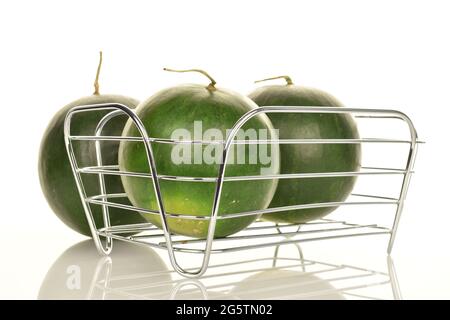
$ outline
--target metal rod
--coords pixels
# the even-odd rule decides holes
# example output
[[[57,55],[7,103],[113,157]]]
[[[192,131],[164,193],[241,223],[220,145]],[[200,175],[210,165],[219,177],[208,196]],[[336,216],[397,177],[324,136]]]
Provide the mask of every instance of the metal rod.
[[[217,220],[230,219],[238,218],[248,216],[257,216],[263,214],[280,212],[305,209],[316,208],[332,207],[356,205],[396,205],[399,201],[357,201],[351,202],[341,201],[339,202],[315,203],[278,207],[235,213],[224,214],[216,217]],[[92,199],[92,197],[87,197],[85,202],[98,205],[107,205],[111,207],[133,211],[144,214],[161,215],[157,210],[146,209],[124,204],[100,200]],[[212,220],[211,216],[194,215],[182,213],[170,213],[166,212],[164,216],[172,218],[192,220]]]
[[[149,231],[160,230],[159,228],[150,223],[136,223],[138,224],[119,225],[113,226],[106,228],[101,228],[98,230],[99,232],[112,233],[128,233],[145,231]]]
[[[290,238],[289,240],[283,240],[281,241],[262,244],[248,245],[237,247],[225,248],[217,251],[224,252],[230,252],[241,251],[251,249],[255,249],[280,245],[308,242],[321,240],[340,239],[338,238],[355,237],[362,236],[375,235],[390,234],[390,231],[381,231],[379,232],[371,232],[351,234],[339,235],[321,237],[302,239],[294,239]]]
[[[119,110],[110,112],[103,117],[99,122],[95,130],[95,136],[101,136],[104,127],[109,121],[117,116],[123,113]],[[106,204],[102,204],[102,215],[103,219],[104,227],[107,228],[111,227],[110,219],[109,208]],[[95,143],[96,156],[97,166],[103,166],[101,146],[101,141],[96,140]],[[100,191],[101,195],[105,195],[107,194],[105,181],[104,176],[101,172],[98,176]],[[106,245],[111,251],[113,246],[113,242],[111,237],[106,237]]]
[[[411,178],[416,156],[417,150],[417,142],[416,144],[417,137],[417,133],[413,125],[411,120],[404,114],[404,121],[409,125],[411,138],[411,142],[406,167],[406,173],[403,178],[403,181],[396,212],[392,228],[392,232],[390,238],[387,250],[387,254],[391,254],[397,232],[399,223],[403,209],[409,185]]]
[[[271,229],[276,228],[280,229],[289,227],[302,226],[318,225],[325,224],[329,224],[344,223],[345,221],[334,220],[332,221],[316,221],[305,223],[300,223],[284,224],[260,226],[252,226],[252,225],[246,228],[246,230],[256,230]],[[254,225],[258,222],[256,222],[252,224]]]
[[[224,177],[224,182],[229,182],[259,180],[286,179],[324,178],[337,177],[349,177],[369,175],[402,175],[406,173],[405,169],[401,171],[400,170],[390,169],[391,170],[379,171],[365,171],[343,172],[327,172],[305,173],[276,174],[268,175],[231,176]],[[92,167],[85,167],[77,170],[81,173],[94,174],[124,176],[146,178],[152,179],[152,174],[115,170]],[[159,180],[174,181],[197,182],[217,182],[217,178],[213,177],[202,177],[182,176],[162,175],[158,175]]]
[[[412,141],[397,139],[375,138],[345,139],[315,139],[311,138],[309,139],[281,139],[267,140],[263,139],[255,140],[250,139],[246,140],[233,140],[231,145],[264,144],[350,144],[373,143],[391,143],[408,144]],[[140,137],[109,136],[99,136],[73,135],[69,137],[70,140],[85,141],[119,141],[142,142],[145,140]],[[195,144],[218,145],[226,144],[226,140],[184,140],[174,139],[152,138],[148,138],[146,141],[153,143],[168,144]]]
[[[357,225],[338,228],[321,229],[307,230],[290,232],[280,233],[259,234],[245,235],[231,236],[224,238],[218,238],[214,239],[215,242],[236,240],[265,238],[285,236],[294,235],[299,235],[317,233],[338,231],[354,229],[365,228],[378,228],[378,225],[374,224],[370,224],[366,225]],[[188,240],[182,240],[172,241],[173,244],[187,244],[203,242],[205,239],[190,239]],[[165,246],[165,242],[160,242],[161,245]]]

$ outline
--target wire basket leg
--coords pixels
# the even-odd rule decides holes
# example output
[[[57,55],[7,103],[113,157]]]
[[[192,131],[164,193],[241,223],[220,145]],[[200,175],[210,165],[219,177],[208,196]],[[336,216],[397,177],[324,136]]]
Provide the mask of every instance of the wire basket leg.
[[[124,113],[118,110],[109,113],[102,118],[99,122],[96,128],[95,133],[97,137],[101,136],[105,125],[113,118]],[[107,193],[104,175],[105,174],[99,173],[98,176],[100,193],[102,201],[108,200],[104,197],[108,194]],[[111,227],[109,209],[107,205],[103,203],[102,208],[102,214],[104,227],[107,228]],[[101,147],[101,141],[96,139],[95,144],[96,156],[97,166],[100,167],[103,165]],[[107,236],[106,239],[107,247],[112,251],[113,243],[113,238]]]
[[[205,252],[202,265],[199,269],[192,271],[181,267],[178,262],[175,255],[175,251],[173,247],[171,235],[169,228],[161,190],[152,148],[148,134],[144,125],[138,116],[129,108],[121,104],[115,104],[114,107],[120,110],[130,118],[133,122],[143,139],[151,176],[152,174],[153,189],[155,194],[160,215],[165,239],[170,261],[173,267],[177,272],[186,277],[197,277],[203,274],[206,270],[208,265],[211,246],[212,244],[212,239],[209,235],[211,235],[211,226],[212,228],[212,234],[214,234],[215,222],[215,217],[211,219],[210,228],[207,243],[207,249]]]
[[[417,145],[416,141],[412,141],[406,168],[406,172],[404,176],[401,190],[399,200],[396,211],[394,222],[391,230],[391,234],[388,246],[387,253],[390,254],[392,250],[394,243],[399,223],[403,209],[409,185],[411,178],[416,155],[417,151]]]
[[[95,244],[98,251],[102,254],[107,255],[111,252],[112,248],[112,242],[106,241],[106,248],[102,243],[96,226],[90,206],[87,201],[87,195],[83,185],[81,175],[78,168],[76,159],[71,141],[69,138],[70,134],[70,125],[71,119],[74,113],[75,108],[67,113],[65,121],[64,128],[65,143],[71,166],[79,194],[86,216],[93,240]]]

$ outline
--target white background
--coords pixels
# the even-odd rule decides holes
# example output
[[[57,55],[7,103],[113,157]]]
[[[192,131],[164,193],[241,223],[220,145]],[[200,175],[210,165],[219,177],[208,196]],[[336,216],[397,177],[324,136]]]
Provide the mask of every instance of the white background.
[[[67,248],[84,239],[67,228],[53,215],[41,193],[37,173],[37,158],[40,139],[49,120],[57,110],[72,100],[92,93],[99,49],[105,53],[101,79],[101,92],[128,95],[142,100],[161,88],[185,82],[204,82],[202,76],[165,73],[161,68],[203,68],[216,78],[219,86],[230,88],[245,94],[255,88],[252,80],[287,73],[299,84],[320,88],[333,94],[348,106],[393,108],[402,110],[413,119],[421,139],[427,142],[419,151],[416,169],[393,255],[404,298],[450,298],[450,270],[448,190],[450,61],[450,7],[447,1],[229,1],[1,1],[0,6],[0,94],[2,115],[1,134],[1,233],[0,298],[36,298],[42,281],[54,260]],[[385,241],[373,238],[367,240],[327,242],[306,246],[306,251],[318,259],[344,263],[349,260],[356,265],[363,265],[372,259],[385,263]]]

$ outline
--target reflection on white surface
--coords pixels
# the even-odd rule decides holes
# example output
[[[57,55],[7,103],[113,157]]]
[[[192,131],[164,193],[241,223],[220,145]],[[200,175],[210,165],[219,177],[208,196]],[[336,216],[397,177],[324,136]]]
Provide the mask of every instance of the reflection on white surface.
[[[276,297],[280,299],[312,299],[335,300],[341,300],[346,298],[328,281],[324,280],[312,273],[287,270],[278,270],[269,270],[258,273],[247,278],[240,282],[232,291],[233,295],[243,299],[272,299]]]
[[[114,289],[141,283],[141,276],[155,274],[144,281],[170,283],[171,276],[165,263],[154,250],[141,246],[134,245],[118,241],[114,243],[114,249],[110,256],[106,257],[99,255],[92,240],[85,240],[71,247],[64,252],[50,268],[43,282],[39,291],[38,299],[123,299],[128,297],[121,294],[117,294]],[[106,283],[105,279],[115,279],[114,283]],[[103,287],[98,284],[102,283],[108,286]]]
[[[359,298],[366,299],[391,298],[397,299],[402,298],[392,262],[388,256],[386,272],[380,272],[347,265],[309,260],[304,258],[301,250],[298,245],[298,257],[279,257],[278,248],[268,256],[252,259],[231,259],[226,263],[210,265],[207,274],[199,279],[186,279],[174,272],[153,249],[119,241],[115,241],[112,256],[104,257],[98,254],[92,241],[86,240],[67,249],[50,268],[41,286],[38,299],[337,299]],[[385,292],[379,296],[380,289]]]

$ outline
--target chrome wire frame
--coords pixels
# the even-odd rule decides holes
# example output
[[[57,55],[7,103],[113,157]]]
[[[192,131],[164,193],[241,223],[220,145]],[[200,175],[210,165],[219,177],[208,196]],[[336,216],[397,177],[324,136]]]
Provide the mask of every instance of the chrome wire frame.
[[[65,143],[77,187],[96,247],[101,254],[108,255],[111,251],[115,239],[167,249],[172,266],[180,274],[187,277],[200,277],[207,270],[211,252],[227,252],[285,244],[327,239],[366,235],[389,234],[390,236],[387,252],[391,252],[397,231],[413,169],[418,143],[417,133],[412,122],[408,116],[401,112],[394,110],[329,107],[293,106],[269,106],[251,110],[241,117],[234,125],[225,141],[194,141],[151,138],[142,122],[133,110],[124,105],[105,103],[73,107],[66,115],[64,127]],[[225,177],[226,166],[231,146],[237,143],[249,144],[253,143],[288,144],[341,144],[384,143],[404,143],[410,146],[406,165],[404,169],[363,167],[363,171],[349,172],[335,172],[284,174],[260,176]],[[331,177],[370,175],[379,175],[396,174],[404,175],[399,198],[391,198],[372,195],[355,194],[354,196],[369,198],[371,201],[315,203],[267,209],[223,215],[218,215],[223,183],[229,181]],[[390,204],[396,206],[395,217],[391,228],[386,228],[375,225],[359,225],[326,219],[316,222],[299,225],[297,230],[289,235],[308,233],[299,229],[304,225],[310,226],[316,223],[341,223],[342,228],[327,229],[333,231],[363,228],[370,228],[370,232],[318,237],[311,239],[285,239],[280,241],[212,250],[213,242],[241,239],[251,239],[269,236],[262,234],[214,239],[215,224],[217,220],[299,209],[353,205],[374,205],[376,204]],[[251,141],[247,140],[234,140],[239,130],[253,117],[270,113],[299,113],[348,114],[360,118],[389,118],[402,120],[408,125],[410,140],[378,139],[374,138],[366,139],[284,139]],[[152,147],[152,143],[174,143],[205,144],[222,143],[223,149],[217,177],[183,177],[158,175]],[[211,216],[197,216],[166,212],[160,187],[160,180],[207,182],[216,183]],[[152,179],[158,210],[151,210],[112,202],[107,199],[125,197],[127,194],[108,194],[105,185],[104,175],[134,176]],[[119,170],[117,165],[104,166],[102,162],[100,141],[139,141],[144,144],[150,171],[146,173],[124,172]],[[118,226],[110,226],[108,207],[114,207],[146,214],[156,214],[161,216],[163,234],[144,236],[123,236],[122,233],[128,233],[152,230],[157,229],[149,223]],[[166,217],[174,217],[185,219],[209,220],[209,227],[206,239],[196,240],[173,241]],[[93,136],[71,135],[72,116],[78,112],[111,111],[100,120]],[[119,115],[125,115],[134,123],[141,137],[102,136],[103,129],[108,122]],[[95,141],[97,166],[79,168],[72,144],[74,140],[83,141]],[[202,265],[196,270],[182,268],[176,258],[175,251],[203,253]],[[101,194],[88,197],[83,185],[82,174],[98,174]],[[104,228],[99,229],[95,224],[90,205],[102,205]],[[175,247],[176,243],[197,243],[204,242],[204,249],[195,249]],[[144,240],[164,236],[165,242],[149,243]],[[274,225],[278,235],[288,235],[281,233],[278,225]],[[246,230],[258,230],[258,226],[250,226]],[[101,236],[107,240],[104,246],[101,240]]]

